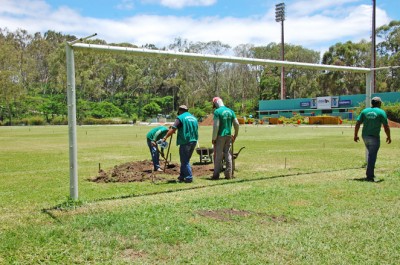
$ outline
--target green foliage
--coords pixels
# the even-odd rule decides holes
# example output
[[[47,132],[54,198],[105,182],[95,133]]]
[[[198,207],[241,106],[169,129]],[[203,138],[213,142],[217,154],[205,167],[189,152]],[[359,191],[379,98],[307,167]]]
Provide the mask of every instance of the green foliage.
[[[127,119],[115,118],[104,118],[100,119],[89,117],[88,118],[84,118],[82,121],[82,124],[89,125],[100,125],[117,124],[128,124],[132,123]]]
[[[57,116],[53,118],[52,119],[50,122],[51,125],[68,125],[68,120],[67,116]]]
[[[393,105],[383,106],[382,108],[387,114],[388,119],[392,120],[392,121],[400,123],[400,104],[397,104]]]
[[[303,116],[299,115],[301,114],[297,114],[290,118],[282,117],[278,118],[280,119],[278,120],[282,122],[282,124],[299,124],[300,121],[300,124],[306,124],[308,119],[307,117]]]
[[[120,117],[122,114],[122,110],[117,107],[112,103],[108,102],[102,102],[98,103],[94,103],[90,104],[91,106],[90,115],[93,117],[98,119],[103,118]]]
[[[205,111],[200,108],[196,107],[192,108],[189,109],[190,113],[194,115],[197,119],[201,119],[207,115],[209,114],[205,112]]]
[[[160,106],[155,102],[150,102],[150,103],[145,105],[143,108],[143,112],[146,118],[147,117],[153,117],[160,113],[161,113],[162,110]]]
[[[39,116],[34,116],[27,118],[23,118],[21,121],[22,124],[29,125],[45,125],[46,123],[46,122],[43,117]]]

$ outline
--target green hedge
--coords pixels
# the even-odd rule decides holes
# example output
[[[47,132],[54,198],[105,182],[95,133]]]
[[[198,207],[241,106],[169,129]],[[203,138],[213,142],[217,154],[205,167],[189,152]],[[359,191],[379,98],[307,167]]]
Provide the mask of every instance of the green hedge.
[[[389,120],[396,122],[400,122],[400,105],[394,105],[390,106],[386,106],[382,108],[386,111]]]

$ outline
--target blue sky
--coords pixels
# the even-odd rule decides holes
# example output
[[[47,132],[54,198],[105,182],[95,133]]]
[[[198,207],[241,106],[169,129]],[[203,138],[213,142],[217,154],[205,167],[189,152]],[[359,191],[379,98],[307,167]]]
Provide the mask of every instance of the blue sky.
[[[201,41],[205,42],[218,40],[233,47],[241,44],[266,45],[271,42],[280,43],[280,24],[275,21],[275,5],[283,1],[257,0],[0,0],[0,27],[13,31],[19,28],[28,30],[29,33],[42,32],[52,30],[81,37],[97,33],[99,38],[109,42],[128,42],[139,46],[150,43],[163,47],[173,43],[174,39],[180,37],[192,42]],[[286,0],[285,42],[297,45],[323,52],[336,43],[349,40],[357,42],[363,39],[369,39],[371,34],[372,0]],[[377,26],[389,23],[392,20],[400,20],[400,0],[377,0]]]

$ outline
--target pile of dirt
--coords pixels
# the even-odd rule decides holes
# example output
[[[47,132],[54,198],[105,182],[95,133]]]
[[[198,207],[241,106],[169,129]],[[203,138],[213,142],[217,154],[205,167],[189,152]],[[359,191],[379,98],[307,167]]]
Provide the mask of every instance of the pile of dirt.
[[[389,127],[394,128],[400,128],[400,123],[395,122],[390,120],[389,121],[388,119]]]
[[[198,124],[201,126],[212,126],[213,124],[213,115],[211,114],[208,115],[202,120],[203,121]]]
[[[139,182],[148,181],[175,180],[179,175],[180,169],[180,165],[178,164],[171,163],[165,168],[165,172],[153,172],[153,166],[152,161],[148,160],[142,161],[135,161],[122,164],[118,165],[111,169],[106,171],[101,169],[96,177],[87,180],[99,183],[122,182]],[[213,169],[213,164],[208,164],[192,163],[192,172],[193,176],[198,177],[211,177]],[[160,165],[164,166],[163,161]]]

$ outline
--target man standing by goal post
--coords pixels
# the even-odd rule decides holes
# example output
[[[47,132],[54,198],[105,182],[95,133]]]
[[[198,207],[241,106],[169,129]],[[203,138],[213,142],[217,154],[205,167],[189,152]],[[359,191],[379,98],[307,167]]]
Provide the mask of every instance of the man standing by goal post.
[[[373,97],[371,101],[372,108],[365,108],[360,114],[357,119],[354,134],[354,141],[357,142],[359,141],[358,132],[360,128],[361,124],[363,124],[362,137],[368,153],[367,158],[366,181],[375,181],[375,177],[374,170],[378,151],[380,147],[380,132],[382,124],[387,137],[386,141],[389,145],[391,142],[391,138],[390,129],[388,123],[386,112],[380,108],[382,103],[381,98],[377,97]]]
[[[212,179],[219,179],[219,175],[222,168],[222,161],[224,157],[226,163],[226,167],[224,173],[226,179],[231,179],[233,175],[233,170],[232,161],[233,159],[231,151],[232,145],[237,137],[239,130],[239,123],[233,110],[232,110],[224,105],[222,99],[218,97],[213,97],[213,107],[215,108],[213,122],[213,126],[212,143],[214,147],[214,152],[215,156],[214,161],[214,171]],[[232,124],[234,128],[234,134],[232,137]]]

